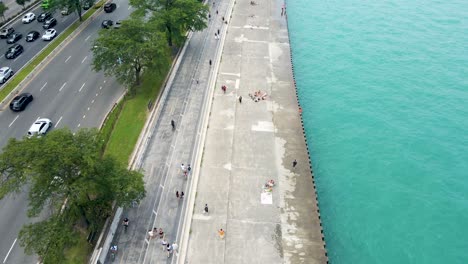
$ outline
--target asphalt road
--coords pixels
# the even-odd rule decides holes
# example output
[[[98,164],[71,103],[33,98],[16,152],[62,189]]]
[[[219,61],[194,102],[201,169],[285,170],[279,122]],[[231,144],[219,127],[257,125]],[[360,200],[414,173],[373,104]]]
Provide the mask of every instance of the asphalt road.
[[[23,24],[20,18],[9,26],[14,28],[15,32],[19,32],[23,35],[22,39],[16,42],[15,44],[19,44],[24,47],[23,53],[13,60],[9,59],[6,59],[4,55],[10,46],[15,45],[13,44],[7,44],[6,39],[0,39],[0,67],[6,66],[11,68],[15,73],[22,67],[50,42],[48,41],[44,41],[40,38],[32,42],[26,42],[25,39],[26,35],[31,31],[38,31],[42,35],[46,30],[42,28],[43,22],[37,22],[37,19],[28,24]],[[62,16],[58,10],[53,15],[57,20],[57,25],[53,27],[60,34],[76,20],[78,16],[74,13],[70,14],[67,16]],[[43,11],[43,10],[39,7],[31,11],[37,16]]]
[[[20,138],[24,136],[31,125],[38,117],[45,117],[51,119],[55,128],[68,127],[73,130],[85,127],[98,127],[119,97],[123,94],[124,90],[113,78],[105,77],[103,73],[95,73],[91,68],[92,56],[90,50],[93,40],[97,37],[101,22],[105,19],[119,20],[127,17],[131,11],[126,0],[116,0],[118,7],[113,13],[109,14],[102,12],[60,52],[52,60],[22,91],[34,94],[34,100],[23,112],[15,113],[7,109],[0,111],[0,147],[4,146],[11,137]],[[22,248],[18,246],[17,236],[20,229],[24,224],[33,221],[26,216],[27,204],[26,194],[23,192],[15,197],[9,196],[0,201],[0,222],[5,224],[0,227],[0,262],[5,263],[37,263],[37,258],[33,256],[26,256]]]

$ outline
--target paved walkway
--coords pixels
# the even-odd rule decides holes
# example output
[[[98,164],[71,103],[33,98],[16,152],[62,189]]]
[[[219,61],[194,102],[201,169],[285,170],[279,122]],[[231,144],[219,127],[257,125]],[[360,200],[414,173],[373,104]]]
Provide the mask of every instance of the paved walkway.
[[[327,261],[318,213],[315,188],[312,179],[311,171],[291,69],[290,50],[286,20],[281,14],[282,0],[255,0],[253,5],[250,0],[237,0],[233,7],[232,18],[229,22],[217,78],[201,164],[193,212],[187,221],[192,224],[186,230],[189,242],[186,248],[182,246],[180,263],[322,263]],[[248,95],[260,91],[267,94],[266,99],[256,102]],[[276,183],[271,192],[264,191],[263,186],[271,178]],[[220,239],[217,232],[221,228],[226,231],[225,239]],[[204,205],[208,204],[209,214],[203,213]],[[222,84],[228,86],[225,94],[221,88]],[[298,163],[294,169],[292,163],[295,158]]]

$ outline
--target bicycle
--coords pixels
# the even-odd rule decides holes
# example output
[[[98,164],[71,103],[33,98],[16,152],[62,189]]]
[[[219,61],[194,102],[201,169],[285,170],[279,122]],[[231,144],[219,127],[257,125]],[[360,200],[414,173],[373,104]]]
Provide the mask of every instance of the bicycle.
[[[124,232],[126,233],[128,228],[129,223],[129,219],[128,218],[124,218],[123,223],[124,228]]]
[[[113,247],[112,245],[110,249],[111,255],[110,254],[111,258],[112,263],[115,259],[117,253],[118,247],[117,249],[117,245],[113,245]]]

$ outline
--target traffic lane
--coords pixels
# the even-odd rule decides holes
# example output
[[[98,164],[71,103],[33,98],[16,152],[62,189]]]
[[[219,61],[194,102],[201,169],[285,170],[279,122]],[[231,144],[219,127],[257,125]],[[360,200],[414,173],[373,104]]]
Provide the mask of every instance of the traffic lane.
[[[7,44],[5,40],[0,41],[1,46],[0,50],[3,54],[0,54],[0,66],[7,66],[11,68],[16,72],[20,69],[47,45],[51,42],[49,41],[45,41],[41,39],[41,38],[45,31],[42,27],[42,23],[38,23],[34,21],[31,23],[25,25],[30,26],[23,31],[15,30],[23,34],[22,39],[15,43],[22,45],[24,49],[23,53],[14,59],[6,59],[4,55],[8,49],[10,47],[15,44]],[[70,15],[63,18],[57,18],[57,25],[52,28],[57,30],[58,36],[76,19],[76,15]],[[40,38],[32,42],[26,42],[25,40],[26,34],[33,30],[40,32]]]

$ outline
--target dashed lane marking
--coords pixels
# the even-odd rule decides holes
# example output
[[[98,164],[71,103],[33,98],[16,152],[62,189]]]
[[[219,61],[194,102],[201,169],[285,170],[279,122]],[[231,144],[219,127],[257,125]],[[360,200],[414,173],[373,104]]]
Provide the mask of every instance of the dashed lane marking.
[[[81,63],[85,63],[84,62],[87,58],[87,56],[85,56]]]
[[[45,83],[44,84],[40,89],[41,92],[45,87],[47,84],[47,82]]]
[[[77,128],[78,126],[78,129],[81,125],[82,124],[78,124]]]
[[[13,248],[17,240],[17,239],[16,237],[10,248],[7,254],[4,259],[3,263],[4,263],[6,262],[8,257],[11,252],[11,251]]]
[[[19,115],[17,115],[15,119],[10,123],[9,127],[11,127],[16,120],[18,119]]]
[[[67,83],[65,82],[61,87],[59,90],[60,91],[65,87]]]
[[[86,83],[83,83],[80,89],[79,90],[80,93],[81,91],[82,90]]]
[[[56,128],[60,122],[62,120],[63,116],[61,116],[55,125],[54,128]]]
[[[85,116],[84,114],[82,118],[85,119],[86,115]]]
[[[87,41],[90,37],[92,35],[88,35],[90,36],[86,37],[85,41]]]
[[[71,57],[70,55],[65,61],[66,64]]]

